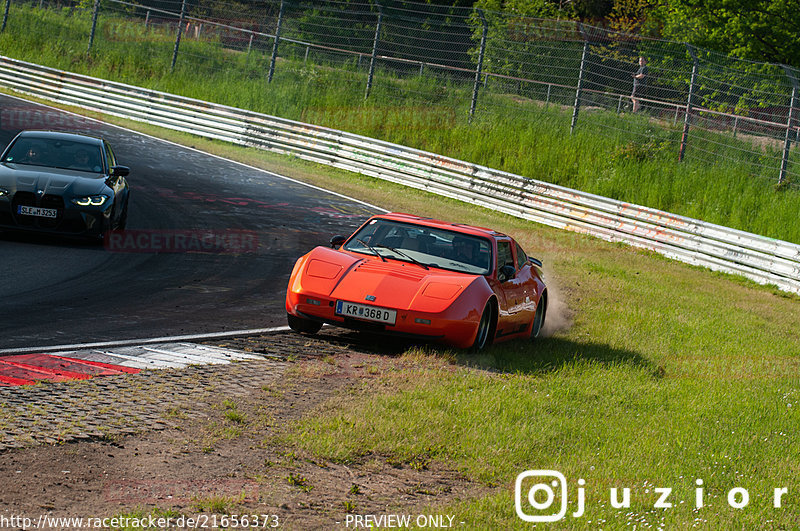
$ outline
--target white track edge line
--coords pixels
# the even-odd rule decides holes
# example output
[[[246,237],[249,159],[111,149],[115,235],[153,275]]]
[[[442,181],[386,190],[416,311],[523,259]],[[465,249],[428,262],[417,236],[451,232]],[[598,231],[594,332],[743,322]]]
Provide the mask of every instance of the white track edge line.
[[[291,330],[288,326],[278,327],[199,334],[133,339],[90,343],[58,345],[35,347],[23,347],[7,349],[0,349],[0,355],[13,354],[54,352],[68,350],[73,350],[142,345],[149,344],[221,338],[281,332]]]

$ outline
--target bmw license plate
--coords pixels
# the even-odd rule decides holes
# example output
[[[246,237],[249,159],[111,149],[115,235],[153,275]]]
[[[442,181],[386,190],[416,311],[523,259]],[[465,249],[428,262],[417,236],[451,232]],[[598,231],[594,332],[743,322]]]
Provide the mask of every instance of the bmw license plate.
[[[361,319],[387,324],[394,325],[396,321],[396,310],[387,309],[366,305],[348,302],[340,300],[336,302],[336,314]]]
[[[25,215],[48,218],[57,218],[58,212],[56,209],[50,209],[38,207],[33,207],[29,206],[19,205],[17,209],[17,213],[21,215]]]

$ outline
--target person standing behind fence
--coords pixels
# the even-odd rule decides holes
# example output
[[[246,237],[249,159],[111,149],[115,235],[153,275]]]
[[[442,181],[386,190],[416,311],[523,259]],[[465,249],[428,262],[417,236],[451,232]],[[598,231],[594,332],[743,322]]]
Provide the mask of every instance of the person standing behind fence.
[[[644,57],[640,56],[639,59],[639,68],[635,74],[633,74],[633,90],[631,95],[632,107],[632,112],[637,112],[640,107],[640,99],[644,90],[648,69],[646,65],[647,61]]]

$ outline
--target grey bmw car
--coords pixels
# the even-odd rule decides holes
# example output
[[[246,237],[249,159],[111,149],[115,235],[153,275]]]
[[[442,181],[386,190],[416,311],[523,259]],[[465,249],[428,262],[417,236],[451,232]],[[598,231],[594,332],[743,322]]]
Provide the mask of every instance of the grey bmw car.
[[[69,133],[48,131],[23,131],[14,138],[0,157],[0,229],[26,230],[101,239],[108,230],[124,230],[127,221],[129,186],[125,178],[129,173],[129,167],[118,165],[111,146],[101,138]]]

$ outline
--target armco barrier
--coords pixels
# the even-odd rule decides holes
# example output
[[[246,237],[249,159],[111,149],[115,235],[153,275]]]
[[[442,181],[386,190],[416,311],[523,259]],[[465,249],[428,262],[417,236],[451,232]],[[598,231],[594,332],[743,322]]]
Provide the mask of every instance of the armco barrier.
[[[548,225],[652,250],[681,261],[747,277],[763,284],[773,284],[786,291],[800,293],[800,245],[756,235],[555,185],[387,142],[331,129],[49,68],[0,56],[0,85],[12,90],[53,101],[202,136],[287,154],[352,171],[483,206],[515,216]]]

